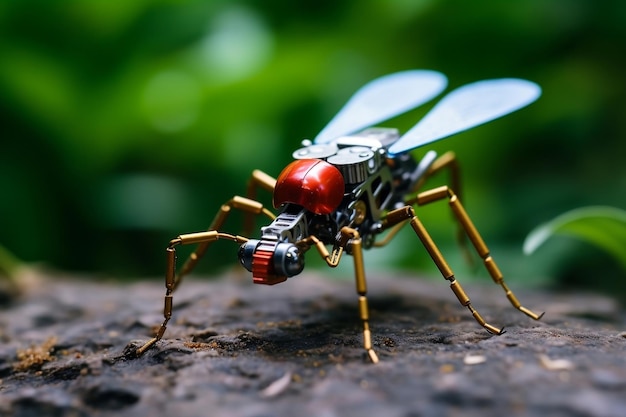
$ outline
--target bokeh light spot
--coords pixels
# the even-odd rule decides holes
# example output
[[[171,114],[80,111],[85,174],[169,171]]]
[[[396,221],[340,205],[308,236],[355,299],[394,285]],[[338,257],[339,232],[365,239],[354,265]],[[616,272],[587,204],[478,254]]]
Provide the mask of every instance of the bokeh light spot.
[[[270,60],[273,50],[273,35],[260,15],[252,10],[238,6],[233,6],[223,11],[214,18],[210,25],[210,29],[205,37],[200,43],[198,53],[201,64],[207,72],[207,76],[214,82],[230,82],[245,78],[255,73],[264,67]]]

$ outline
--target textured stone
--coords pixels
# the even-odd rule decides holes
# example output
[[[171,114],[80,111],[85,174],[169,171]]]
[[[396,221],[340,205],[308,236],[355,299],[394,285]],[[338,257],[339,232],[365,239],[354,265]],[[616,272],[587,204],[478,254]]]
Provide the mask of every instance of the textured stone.
[[[174,297],[174,315],[163,340],[139,358],[133,358],[133,349],[149,339],[162,320],[163,283],[159,280],[124,285],[73,280],[46,280],[0,313],[2,344],[0,348],[0,415],[141,416],[154,415],[248,417],[311,415],[326,417],[382,415],[390,417],[440,416],[623,416],[626,409],[626,316],[620,306],[609,298],[587,294],[561,294],[538,291],[516,291],[524,306],[547,313],[538,323],[512,308],[499,287],[464,284],[473,304],[490,323],[508,328],[502,336],[492,336],[480,327],[442,281],[373,276],[368,280],[373,344],[382,362],[374,366],[364,360],[354,284],[306,273],[274,287],[252,285],[236,275],[227,279],[185,282]],[[25,369],[15,368],[19,351],[43,345],[52,338],[56,341],[48,358]]]

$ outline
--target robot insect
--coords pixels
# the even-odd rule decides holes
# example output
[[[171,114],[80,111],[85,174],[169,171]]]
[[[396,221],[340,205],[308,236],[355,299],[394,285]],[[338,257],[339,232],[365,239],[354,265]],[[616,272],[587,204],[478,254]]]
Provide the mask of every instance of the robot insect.
[[[408,222],[461,304],[467,307],[477,322],[491,334],[503,334],[503,329],[487,323],[474,307],[438,248],[417,216],[414,207],[441,200],[447,200],[463,234],[467,235],[494,282],[502,287],[511,304],[523,313],[536,320],[543,316],[524,307],[508,287],[488,248],[464,209],[458,196],[459,175],[455,156],[451,151],[439,156],[432,150],[416,161],[409,151],[515,111],[535,101],[542,91],[535,83],[519,79],[493,79],[465,85],[449,93],[417,124],[401,137],[396,129],[370,127],[419,106],[441,93],[447,85],[447,77],[435,71],[413,70],[395,73],[375,79],[359,89],[313,141],[305,140],[293,154],[294,160],[275,179],[258,170],[253,171],[245,197],[236,196],[222,205],[208,231],[181,235],[170,241],[167,248],[166,293],[164,299],[164,320],[155,336],[135,351],[139,356],[162,338],[173,311],[173,293],[185,275],[190,273],[211,244],[217,240],[229,240],[239,244],[238,259],[252,275],[254,284],[275,285],[301,273],[304,267],[304,254],[313,247],[331,268],[337,266],[345,252],[353,257],[359,314],[363,329],[363,347],[369,360],[375,364],[379,360],[372,344],[365,272],[363,261],[363,249],[384,246]],[[255,216],[262,215],[270,218],[270,224],[261,228],[261,237],[256,239],[225,233],[220,230],[233,208],[246,214],[244,229],[252,230]],[[445,169],[451,170],[452,187],[444,186],[420,192],[426,179]],[[176,246],[198,244],[178,274],[176,270]],[[255,200],[258,188],[273,192],[273,205],[280,211],[277,215]]]

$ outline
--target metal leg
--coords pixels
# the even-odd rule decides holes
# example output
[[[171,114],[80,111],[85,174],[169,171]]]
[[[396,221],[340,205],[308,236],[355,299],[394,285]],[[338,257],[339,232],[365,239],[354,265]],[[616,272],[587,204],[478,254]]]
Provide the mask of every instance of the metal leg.
[[[266,190],[272,195],[276,184],[276,179],[259,170],[254,170],[252,173],[247,185],[246,197],[251,200],[257,200],[257,190],[260,188]],[[252,234],[254,230],[254,221],[255,217],[253,213],[246,213],[243,220],[244,225],[243,230],[244,235],[248,236]]]
[[[209,227],[209,231],[221,229],[232,209],[238,209],[243,211],[252,217],[263,214],[273,220],[275,217],[273,213],[268,210],[260,203],[254,200],[238,196],[234,196],[232,199],[223,204]],[[177,275],[175,277],[173,291],[179,286],[183,278],[191,272],[206,252],[212,241],[205,241],[198,244],[194,252],[190,254]]]
[[[367,296],[367,287],[363,259],[361,238],[357,230],[345,227],[340,231],[344,238],[349,238],[346,244],[350,245],[354,262],[356,289],[358,296],[359,315],[363,326],[363,346],[368,357],[372,363],[378,363],[379,359],[372,346],[371,333],[369,326],[369,310]]]
[[[369,310],[367,296],[367,287],[364,268],[362,249],[362,242],[359,233],[354,229],[347,227],[343,227],[340,231],[339,238],[334,247],[332,253],[329,253],[322,242],[314,236],[310,236],[298,242],[300,249],[304,252],[314,246],[320,255],[330,267],[336,267],[339,263],[344,251],[348,251],[352,254],[354,262],[356,289],[358,296],[358,302],[359,314],[363,327],[363,346],[368,357],[372,363],[378,363],[379,359],[372,346],[371,333],[369,326]]]
[[[445,260],[443,256],[423,225],[417,217],[413,216],[410,221],[411,226],[425,247],[444,278],[450,282],[450,287],[461,304],[468,308],[477,322],[491,333],[496,334],[502,334],[504,330],[488,323],[484,320],[478,311],[474,309],[469,298],[463,289],[461,285],[456,279],[453,272]]]
[[[423,205],[443,199],[449,199],[449,204],[454,214],[463,228],[482,260],[487,270],[495,283],[501,286],[510,302],[514,307],[533,319],[538,320],[542,317],[544,313],[538,314],[522,306],[517,298],[504,282],[504,278],[496,263],[492,257],[488,248],[466,212],[460,201],[453,191],[448,186],[443,186],[419,194],[417,197],[417,205]]]
[[[210,231],[181,235],[171,241],[166,250],[167,267],[166,268],[165,281],[166,293],[164,297],[164,312],[163,310],[164,319],[155,337],[136,350],[136,355],[139,356],[161,339],[166,331],[167,325],[172,316],[173,306],[173,293],[175,289],[176,255],[176,246],[190,244],[201,244],[210,243],[220,239],[229,240],[239,244],[245,243],[248,239],[244,237],[225,233],[214,231]]]
[[[427,180],[443,170],[448,169],[450,173],[450,181],[452,185],[452,189],[456,191],[457,198],[462,201],[461,194],[462,188],[459,164],[455,152],[448,151],[436,159],[432,164],[426,173],[416,184],[413,191],[417,193]],[[456,240],[463,253],[465,259],[469,265],[474,265],[474,261],[470,253],[463,227],[459,225],[456,231]],[[412,205],[416,204],[417,196],[416,195],[405,200],[407,205]]]
[[[172,314],[173,304],[173,293],[181,283],[184,276],[191,272],[213,242],[220,239],[230,240],[239,244],[246,242],[249,238],[220,232],[216,230],[222,227],[232,209],[238,209],[254,215],[264,214],[273,219],[274,215],[259,202],[242,197],[235,196],[221,207],[211,225],[209,231],[181,235],[170,241],[166,251],[167,264],[165,278],[166,293],[164,299],[164,319],[155,337],[136,350],[137,356],[141,355],[163,337]],[[197,244],[197,248],[189,257],[177,275],[176,272],[176,245]]]
[[[436,159],[429,168],[424,176],[415,186],[413,191],[416,192],[423,186],[426,180],[446,168],[450,170],[450,181],[454,190],[457,190],[457,195],[460,200],[462,187],[461,189],[460,171],[458,162],[456,155],[453,151],[448,151]]]
[[[461,304],[469,309],[476,321],[489,332],[495,334],[502,334],[504,330],[488,323],[472,305],[470,299],[456,278],[452,270],[411,206],[407,206],[389,212],[383,223],[384,228],[392,227],[408,220],[411,226],[429,254],[442,275],[450,283],[450,287]],[[416,199],[418,204],[426,204],[430,202],[449,197],[451,206],[460,223],[479,253],[494,281],[504,289],[507,297],[514,307],[536,320],[540,319],[543,314],[539,315],[522,306],[509,288],[505,285],[503,277],[489,253],[488,249],[467,215],[458,199],[448,187],[441,187],[419,194]]]

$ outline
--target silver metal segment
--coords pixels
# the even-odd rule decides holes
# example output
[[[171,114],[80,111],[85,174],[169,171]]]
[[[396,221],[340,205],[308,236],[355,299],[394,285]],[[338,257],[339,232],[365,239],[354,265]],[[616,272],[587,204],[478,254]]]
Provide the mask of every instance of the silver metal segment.
[[[425,175],[437,158],[438,154],[432,150],[426,153],[419,163],[415,170],[411,173],[410,180],[412,185],[415,184]]]
[[[278,215],[269,225],[261,228],[263,239],[274,239],[281,241],[296,242],[308,236],[306,213],[305,209],[302,209],[296,212],[285,210]]]
[[[396,141],[399,137],[397,129],[381,128],[370,128],[350,136],[344,136],[337,138],[330,143],[320,144],[310,144],[297,150],[293,154],[294,159],[308,159],[312,158],[323,159],[337,168],[341,173],[346,185],[360,184],[367,180],[384,165],[384,159],[386,155],[386,146]]]
[[[379,167],[375,158],[375,153],[369,147],[359,146],[351,146],[340,150],[334,155],[328,158],[326,161],[335,166],[342,174],[346,184],[353,184],[360,183],[366,180]]]
[[[295,159],[325,159],[331,156],[336,154],[338,150],[338,146],[334,143],[328,143],[324,144],[312,144],[299,149],[293,152],[292,157]]]

